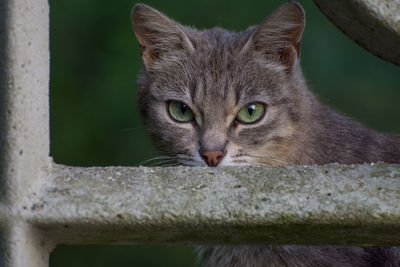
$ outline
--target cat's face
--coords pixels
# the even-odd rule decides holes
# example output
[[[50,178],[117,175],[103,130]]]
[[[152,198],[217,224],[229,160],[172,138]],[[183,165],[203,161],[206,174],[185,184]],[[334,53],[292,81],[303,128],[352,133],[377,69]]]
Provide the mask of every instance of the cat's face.
[[[304,13],[298,4],[285,4],[257,27],[253,27],[242,33],[237,34],[219,28],[206,31],[199,31],[181,26],[150,7],[140,5],[133,9],[133,26],[140,45],[145,66],[139,77],[139,105],[144,121],[153,140],[161,151],[176,158],[181,164],[198,166],[257,165],[282,165],[294,163],[290,159],[290,148],[295,140],[295,135],[301,116],[299,105],[303,91],[301,86],[302,82],[298,64],[299,44],[304,25]]]

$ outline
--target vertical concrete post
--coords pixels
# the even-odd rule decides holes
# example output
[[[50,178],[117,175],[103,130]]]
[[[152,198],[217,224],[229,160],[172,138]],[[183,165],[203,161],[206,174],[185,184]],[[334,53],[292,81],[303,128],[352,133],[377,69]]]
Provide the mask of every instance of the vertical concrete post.
[[[0,165],[0,266],[6,266],[15,267],[20,266],[43,267],[48,265],[49,242],[45,241],[39,231],[23,221],[23,211],[30,208],[22,207],[23,199],[30,199],[44,176],[46,169],[51,168],[51,160],[49,156],[49,112],[48,95],[49,73],[49,9],[47,0],[0,0]]]

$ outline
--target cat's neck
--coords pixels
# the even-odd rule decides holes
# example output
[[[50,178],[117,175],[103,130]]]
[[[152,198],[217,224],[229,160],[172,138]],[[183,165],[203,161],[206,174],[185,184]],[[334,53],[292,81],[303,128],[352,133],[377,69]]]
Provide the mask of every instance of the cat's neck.
[[[306,120],[309,120],[303,125],[306,136],[305,136],[308,147],[313,149],[306,149],[307,155],[305,164],[325,164],[334,162],[347,164],[358,163],[366,163],[382,161],[389,163],[400,162],[400,136],[391,134],[382,134],[368,128],[359,123],[348,118],[327,106],[322,104],[312,95],[309,100],[312,106]]]

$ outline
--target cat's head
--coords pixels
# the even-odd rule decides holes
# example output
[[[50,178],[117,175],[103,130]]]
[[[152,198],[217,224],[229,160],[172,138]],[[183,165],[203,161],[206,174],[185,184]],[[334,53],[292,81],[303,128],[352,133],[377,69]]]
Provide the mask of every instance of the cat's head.
[[[299,63],[300,43],[305,23],[305,15],[301,6],[295,2],[289,2],[277,9],[259,25],[251,27],[239,34],[219,28],[201,31],[181,25],[152,8],[142,4],[136,5],[132,11],[133,28],[139,44],[144,67],[139,77],[139,107],[147,129],[158,148],[169,155],[177,158],[179,162],[186,165],[209,166],[243,165],[254,164],[279,165],[292,163],[290,156],[301,116],[302,97],[305,93]]]

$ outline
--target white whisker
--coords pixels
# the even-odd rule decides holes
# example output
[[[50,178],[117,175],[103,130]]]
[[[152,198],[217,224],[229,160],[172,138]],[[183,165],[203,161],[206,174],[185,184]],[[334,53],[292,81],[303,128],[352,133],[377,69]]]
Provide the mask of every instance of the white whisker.
[[[266,159],[269,160],[285,164],[286,165],[294,165],[291,162],[280,159],[275,158],[267,155],[254,155],[246,154],[245,156],[256,158]]]
[[[145,163],[148,163],[158,160],[175,159],[173,160],[177,159],[177,157],[165,156],[158,156],[151,158],[143,161],[135,165],[137,166],[141,165]]]
[[[162,164],[166,164],[176,162],[176,159],[168,159],[164,160],[161,161],[157,162],[156,162],[149,164],[149,167],[156,166],[162,166]]]
[[[253,162],[245,160],[236,160],[232,162],[246,165],[257,166],[255,167],[269,166],[269,165],[256,162]]]
[[[167,164],[157,165],[157,167],[170,167],[179,166],[182,164],[176,163],[170,163],[172,164]]]

